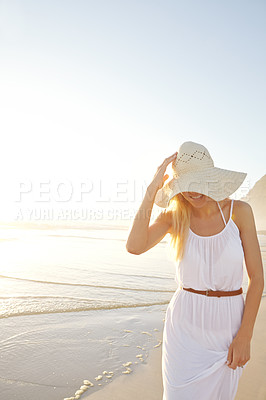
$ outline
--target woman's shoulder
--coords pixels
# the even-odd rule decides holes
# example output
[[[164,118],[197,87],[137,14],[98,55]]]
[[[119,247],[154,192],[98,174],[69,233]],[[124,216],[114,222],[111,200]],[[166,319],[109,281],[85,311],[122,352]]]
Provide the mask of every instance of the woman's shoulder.
[[[171,232],[172,224],[172,210],[170,210],[164,209],[157,217],[155,222],[164,222],[168,224],[169,226],[169,231],[168,229],[169,234]]]
[[[238,227],[240,232],[244,227],[245,225],[253,220],[254,222],[254,216],[252,208],[250,204],[242,200],[234,200],[232,218]]]
[[[241,215],[246,213],[248,212],[252,212],[252,208],[250,204],[242,200],[234,200],[234,204],[233,206],[234,212],[236,212]]]
[[[160,213],[156,219],[156,220],[160,220],[168,223],[172,223],[172,211],[170,210],[164,209],[164,210],[160,212]]]

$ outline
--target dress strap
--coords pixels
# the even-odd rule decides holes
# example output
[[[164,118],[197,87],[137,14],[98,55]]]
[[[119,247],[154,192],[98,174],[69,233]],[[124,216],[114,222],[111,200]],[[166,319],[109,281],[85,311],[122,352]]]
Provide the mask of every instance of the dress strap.
[[[225,225],[226,225],[226,221],[225,220],[224,215],[220,206],[219,202],[217,202],[218,206],[220,211]]]
[[[234,199],[232,199],[231,202],[230,214],[229,221],[232,215],[233,205]]]

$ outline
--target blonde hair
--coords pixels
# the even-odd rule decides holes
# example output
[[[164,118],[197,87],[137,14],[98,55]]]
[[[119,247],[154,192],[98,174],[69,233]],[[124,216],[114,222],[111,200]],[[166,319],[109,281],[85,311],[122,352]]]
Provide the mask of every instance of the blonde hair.
[[[170,213],[171,217],[172,226],[170,243],[168,247],[169,252],[171,257],[177,262],[183,258],[185,245],[187,240],[190,225],[191,205],[183,196],[180,192],[171,199],[165,213]]]
[[[170,233],[171,237],[170,242],[168,242],[168,250],[171,258],[176,262],[180,262],[184,255],[184,251],[189,232],[191,213],[192,205],[185,199],[180,192],[171,199],[167,208],[165,211],[169,217],[171,222],[172,228]],[[225,200],[231,200],[228,196]]]

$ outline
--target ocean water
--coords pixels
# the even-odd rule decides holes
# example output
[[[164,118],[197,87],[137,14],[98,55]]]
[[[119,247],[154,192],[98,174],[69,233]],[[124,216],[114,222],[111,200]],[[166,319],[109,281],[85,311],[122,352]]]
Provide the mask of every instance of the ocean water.
[[[135,307],[148,305],[167,304],[177,284],[173,280],[174,266],[172,262],[166,259],[164,249],[165,243],[161,243],[153,249],[140,257],[129,254],[125,248],[125,244],[127,233],[126,229],[120,230],[88,230],[70,229],[20,232],[6,240],[0,241],[1,255],[0,268],[1,300],[0,318],[33,314],[56,313],[102,309],[109,309],[125,307]]]
[[[1,286],[0,301],[0,398],[7,400],[55,400],[70,397],[79,389],[85,379],[94,382],[92,392],[111,382],[111,378],[103,379],[98,383],[93,379],[107,370],[114,372],[114,378],[125,370],[123,363],[132,362],[131,368],[133,372],[137,364],[145,361],[151,348],[159,344],[165,310],[176,288],[174,264],[165,256],[165,241],[140,257],[127,253],[125,246],[128,233],[126,229],[103,229],[95,228],[88,229],[10,229],[1,231],[0,282]],[[142,361],[135,357],[142,354]]]
[[[118,374],[123,370],[122,361],[133,360],[132,369],[137,364],[136,357],[139,352],[143,353],[144,363],[150,349],[159,343],[165,310],[177,286],[175,279],[175,266],[168,256],[166,249],[167,239],[140,256],[129,254],[125,248],[128,231],[124,229],[92,228],[85,229],[17,229],[1,230],[0,292],[0,391],[1,399],[54,400],[72,396],[86,378],[90,380],[105,370],[111,370]],[[264,264],[266,259],[266,236],[258,235]],[[244,293],[247,289],[248,279],[245,271],[243,285]],[[102,381],[101,385],[108,384],[109,380]]]

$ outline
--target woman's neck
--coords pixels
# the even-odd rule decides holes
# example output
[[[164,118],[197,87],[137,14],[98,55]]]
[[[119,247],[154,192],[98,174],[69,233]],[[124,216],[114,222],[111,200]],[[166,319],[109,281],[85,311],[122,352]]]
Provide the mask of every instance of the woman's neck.
[[[208,219],[215,215],[217,215],[217,211],[219,211],[217,202],[213,200],[209,200],[201,207],[199,207],[191,206],[191,214],[192,214],[194,218],[201,219]]]

